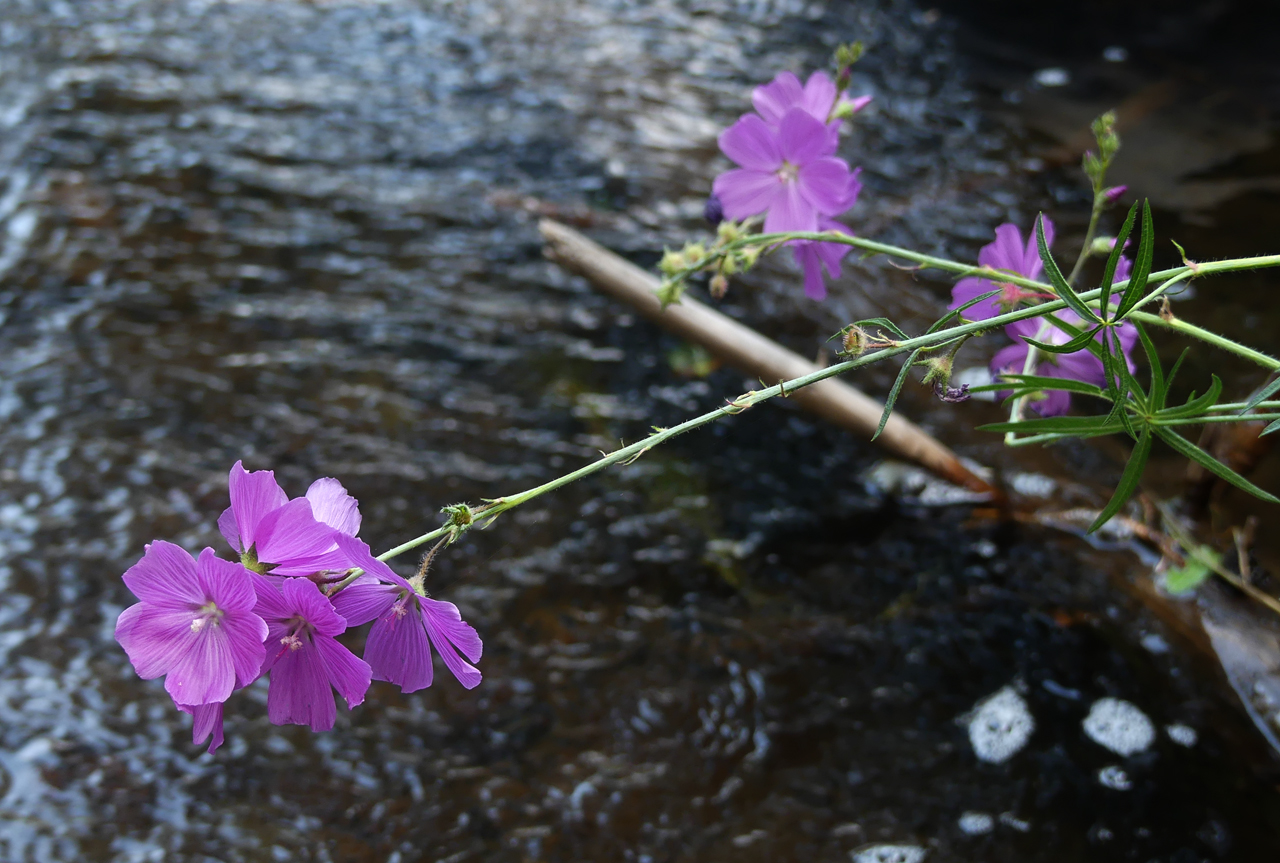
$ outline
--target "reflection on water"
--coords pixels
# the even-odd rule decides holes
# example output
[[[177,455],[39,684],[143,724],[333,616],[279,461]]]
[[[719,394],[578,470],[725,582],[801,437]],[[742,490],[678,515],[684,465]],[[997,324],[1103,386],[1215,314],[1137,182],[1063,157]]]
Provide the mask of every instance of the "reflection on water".
[[[898,507],[861,481],[872,452],[784,407],[754,412],[533,505],[453,549],[433,572],[431,589],[460,605],[486,638],[485,685],[466,693],[441,674],[431,690],[408,697],[376,684],[366,704],[327,735],[265,722],[265,689],[252,687],[229,710],[226,747],[204,756],[158,683],[138,682],[110,633],[129,597],[118,576],[151,537],[221,547],[214,524],[232,461],[273,468],[293,495],[317,475],[338,475],[362,502],[368,540],[382,548],[433,524],[440,505],[523,488],[742,388],[731,371],[688,382],[669,368],[671,343],[541,260],[529,208],[559,208],[643,260],[695,229],[716,163],[713,134],[743,109],[748,86],[781,68],[820,64],[834,42],[855,35],[874,45],[855,88],[877,98],[847,155],[866,166],[863,229],[894,241],[972,252],[994,223],[1020,208],[1006,136],[984,123],[956,72],[945,22],[902,1],[848,4],[759,0],[516,2],[11,2],[0,25],[0,272],[0,542],[7,551],[0,566],[0,846],[11,860],[828,860],[930,860],[1261,859],[1275,846],[1280,797],[1244,765],[1243,722],[1191,682],[1179,656],[1137,648],[1143,622],[1072,549],[1006,529],[965,528],[963,512]],[[907,318],[932,310],[937,293],[874,261],[818,309],[781,281],[736,293],[728,310],[810,353],[838,323],[874,309]],[[1191,731],[1118,761],[1081,730],[1090,704],[1106,696],[1134,703],[1151,722]],[[1026,743],[1005,759],[986,759],[971,746],[973,707],[999,691],[1024,704]]]

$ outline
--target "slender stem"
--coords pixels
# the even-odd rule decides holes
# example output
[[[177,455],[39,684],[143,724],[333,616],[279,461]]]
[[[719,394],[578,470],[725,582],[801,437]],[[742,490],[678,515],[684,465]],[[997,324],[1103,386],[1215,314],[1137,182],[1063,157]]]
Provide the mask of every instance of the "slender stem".
[[[1272,371],[1280,369],[1280,360],[1221,336],[1176,318],[1165,318],[1161,316],[1135,310],[1128,316],[1144,323],[1168,328],[1203,341],[1228,352],[1233,353]]]
[[[1280,419],[1280,413],[1272,413],[1268,414],[1252,414],[1228,416],[1202,416],[1186,418],[1164,419],[1166,420],[1157,419],[1151,420],[1151,425],[1166,426],[1193,425],[1213,423],[1222,423],[1260,421],[1268,421]]]
[[[1100,216],[1105,206],[1105,197],[1100,185],[1095,190],[1091,216],[1082,247],[1075,263],[1067,279],[1068,284],[1074,285],[1088,257]]]
[[[1209,411],[1238,411],[1244,409],[1249,406],[1247,402],[1236,402],[1234,403],[1223,403],[1214,405],[1205,409]],[[1274,410],[1280,407],[1280,401],[1264,401],[1257,404],[1254,408]],[[1245,419],[1255,418],[1255,415],[1250,414],[1243,417]]]
[[[965,323],[895,343],[884,348],[760,390],[744,393],[723,407],[652,434],[554,480],[516,494],[492,500],[471,511],[474,520],[466,524],[450,523],[403,543],[377,556],[383,562],[448,534],[468,530],[478,522],[488,523],[505,511],[613,465],[631,461],[668,440],[726,416],[730,416],[768,400],[858,368],[916,349],[936,347],[960,337],[976,334],[1019,321],[1037,317],[1066,308],[1064,301],[1056,299],[1035,306],[1025,307],[989,319]],[[929,267],[1016,284],[1050,295],[1054,293],[1050,285],[1017,275],[961,263],[838,232],[797,232],[754,235],[726,243],[675,276],[682,280],[735,250],[749,246],[776,245],[795,239],[834,242],[910,260]],[[1280,255],[1187,265],[1151,274],[1152,279],[1169,279],[1190,271],[1195,275],[1280,266]],[[1255,354],[1267,368],[1280,367],[1280,362],[1215,334],[1187,325],[1175,328],[1241,355]],[[1084,302],[1097,300],[1103,291],[1097,289],[1079,294]],[[1158,316],[1143,314],[1142,318],[1165,324]],[[1114,284],[1110,290],[1123,290],[1128,281]],[[1019,442],[1031,443],[1038,435]]]

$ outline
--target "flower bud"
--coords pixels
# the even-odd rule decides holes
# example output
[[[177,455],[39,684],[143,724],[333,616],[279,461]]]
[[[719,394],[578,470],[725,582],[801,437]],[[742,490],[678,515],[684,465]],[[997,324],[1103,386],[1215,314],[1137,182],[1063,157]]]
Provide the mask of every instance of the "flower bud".
[[[855,325],[851,325],[842,330],[841,355],[858,356],[867,351],[868,343],[868,337],[866,331]]]
[[[717,274],[710,279],[709,287],[709,291],[712,297],[718,300],[724,297],[729,287],[729,282],[727,278],[724,274]]]
[[[685,268],[686,264],[684,255],[682,253],[673,251],[669,249],[664,249],[664,253],[658,268],[665,276],[673,276]]]
[[[927,371],[922,382],[926,384],[934,382],[936,386],[946,387],[949,383],[952,372],[952,356],[937,356],[924,361]]]
[[[1127,185],[1114,186],[1104,190],[1103,195],[1104,199],[1107,204],[1114,204],[1127,190]]]
[[[1095,256],[1105,257],[1109,255],[1116,241],[1116,237],[1106,236],[1094,237],[1089,249],[1089,254]]]
[[[723,206],[719,198],[715,195],[711,195],[707,200],[704,206],[703,215],[706,220],[712,227],[716,227],[720,225],[724,218]]]

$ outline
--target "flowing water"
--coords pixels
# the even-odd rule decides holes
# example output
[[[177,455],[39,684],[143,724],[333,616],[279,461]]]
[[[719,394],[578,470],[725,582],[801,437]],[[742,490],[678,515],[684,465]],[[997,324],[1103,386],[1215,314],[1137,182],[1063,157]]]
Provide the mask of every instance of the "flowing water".
[[[0,858],[17,861],[513,861],[918,860],[1085,861],[1272,860],[1280,840],[1275,764],[1208,670],[1108,582],[1107,570],[1134,558],[1093,552],[1073,540],[895,500],[866,479],[875,451],[782,405],[753,411],[524,507],[441,555],[427,583],[435,595],[456,602],[485,638],[484,684],[468,693],[441,671],[431,689],[408,697],[381,683],[328,734],[268,724],[261,682],[228,703],[226,746],[206,756],[157,681],[139,682],[111,635],[116,615],[132,599],[118,577],[152,538],[223,547],[215,527],[231,462],[272,469],[295,496],[317,475],[337,475],[362,502],[366,539],[378,550],[437,525],[440,506],[524,489],[749,386],[728,369],[690,378],[678,344],[542,260],[535,218],[556,214],[643,263],[702,228],[700,210],[719,162],[713,135],[746,108],[750,86],[782,69],[821,66],[836,41],[861,37],[873,47],[854,84],[877,98],[844,152],[866,169],[858,230],[890,241],[969,257],[1002,219],[1026,219],[1052,192],[1013,168],[1028,145],[1015,123],[993,121],[965,73],[949,18],[909,3],[806,0],[389,0],[383,1],[5,0],[0,22],[0,650]],[[878,313],[915,323],[935,314],[946,287],[872,261],[838,284],[823,307],[805,301],[784,261],[736,286],[726,310],[810,355],[843,321]],[[995,442],[964,430],[985,406],[938,406],[913,393],[906,409],[974,458],[1011,466]],[[1082,723],[1103,696],[1133,703],[1154,727],[1152,742],[1130,755],[1114,733],[1143,742],[1143,720]],[[1107,479],[1118,466],[1080,446],[1035,463]],[[1065,495],[1096,504],[1097,489],[1067,483]],[[858,381],[883,392],[889,370]]]

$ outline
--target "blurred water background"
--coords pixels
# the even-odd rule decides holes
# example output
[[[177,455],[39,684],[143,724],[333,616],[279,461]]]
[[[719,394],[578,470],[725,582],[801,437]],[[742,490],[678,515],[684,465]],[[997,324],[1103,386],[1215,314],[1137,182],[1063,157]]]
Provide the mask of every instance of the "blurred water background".
[[[271,469],[295,496],[317,475],[338,476],[361,501],[367,540],[378,550],[436,525],[439,506],[519,490],[710,406],[747,385],[729,369],[691,375],[688,350],[542,260],[537,216],[562,217],[644,265],[698,231],[712,176],[725,165],[713,137],[747,107],[750,88],[781,70],[822,67],[837,41],[866,41],[853,88],[876,98],[844,146],[867,186],[851,221],[867,236],[970,258],[998,223],[1051,208],[1068,236],[1082,233],[1086,203],[1071,170],[1070,137],[1109,102],[1166,80],[1185,42],[1235,18],[1231,3],[1214,19],[1165,17],[1115,34],[1053,23],[1065,3],[1042,8],[1040,32],[993,5],[927,7],[903,0],[399,0],[395,1],[5,0],[0,6],[0,743],[0,858],[16,861],[707,861],[893,859],[878,843],[926,849],[929,861],[1274,860],[1280,837],[1277,767],[1211,667],[1115,584],[1115,573],[1144,564],[1044,530],[974,520],[966,509],[924,506],[889,495],[873,448],[782,405],[754,411],[541,500],[462,542],[436,564],[428,587],[461,607],[485,638],[484,685],[469,693],[441,673],[431,690],[406,697],[383,683],[330,734],[268,724],[261,685],[229,703],[226,747],[208,757],[156,682],[139,682],[110,634],[130,596],[118,577],[152,537],[216,548],[229,464]],[[1150,155],[1128,165],[1173,236],[1205,256],[1275,251],[1275,81],[1218,60],[1151,111]],[[736,285],[723,309],[809,356],[845,321],[878,313],[915,325],[938,314],[948,283],[874,262],[851,270],[821,307],[806,300],[784,259]],[[995,408],[942,405],[910,392],[904,410],[969,456],[1023,478],[1024,492],[1094,506],[1121,466],[1107,450],[1081,446],[1013,456],[970,428]],[[1182,309],[1273,351],[1280,303],[1262,276],[1184,298]],[[1001,764],[981,761],[968,733],[976,704],[1003,691],[1035,717],[1026,747]],[[1150,748],[1125,758],[1095,742],[1081,723],[1103,696],[1136,704],[1157,731]],[[886,367],[853,382],[882,394],[894,372]],[[1234,366],[1237,392],[1262,379]]]

